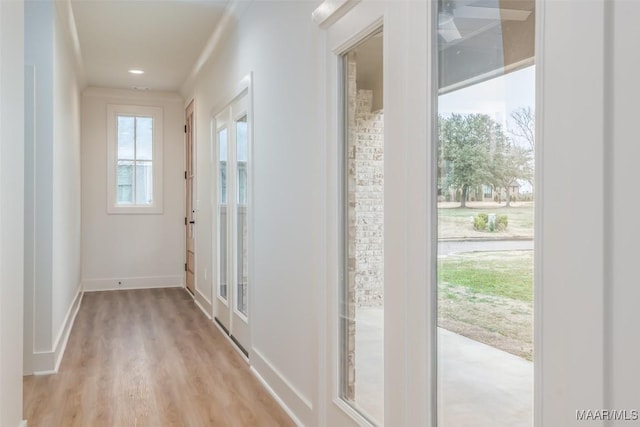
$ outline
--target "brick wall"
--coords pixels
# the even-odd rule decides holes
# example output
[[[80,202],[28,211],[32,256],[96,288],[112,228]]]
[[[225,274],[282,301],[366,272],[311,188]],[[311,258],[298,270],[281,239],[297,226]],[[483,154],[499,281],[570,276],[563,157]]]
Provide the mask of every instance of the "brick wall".
[[[373,93],[369,90],[357,90],[355,82],[355,62],[349,64],[349,126],[347,159],[348,163],[349,199],[349,234],[351,247],[349,249],[349,276],[350,288],[355,287],[354,299],[358,307],[382,305],[384,272],[383,263],[383,221],[384,217],[383,192],[384,165],[383,116],[383,111],[371,112]]]

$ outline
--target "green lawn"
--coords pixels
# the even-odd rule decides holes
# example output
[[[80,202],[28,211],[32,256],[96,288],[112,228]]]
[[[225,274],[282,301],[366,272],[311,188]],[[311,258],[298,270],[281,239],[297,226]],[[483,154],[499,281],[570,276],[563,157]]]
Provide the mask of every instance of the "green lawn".
[[[490,295],[504,297],[526,302],[531,302],[533,298],[533,251],[510,251],[508,252],[487,252],[467,253],[450,256],[439,261],[438,266],[438,275],[440,280],[453,285],[463,286],[476,294]]]
[[[499,237],[533,237],[534,217],[534,211],[533,204],[529,203],[507,208],[503,206],[499,206],[493,203],[481,203],[477,202],[466,208],[456,207],[455,204],[440,204],[447,207],[438,207],[438,238],[490,237],[492,236]],[[508,219],[508,226],[505,231],[492,233],[473,230],[473,222],[472,217],[481,212],[488,213],[494,213],[498,215],[507,215]]]
[[[440,327],[532,361],[533,347],[533,251],[497,251],[495,252],[473,252],[447,256],[438,261],[438,323]]]

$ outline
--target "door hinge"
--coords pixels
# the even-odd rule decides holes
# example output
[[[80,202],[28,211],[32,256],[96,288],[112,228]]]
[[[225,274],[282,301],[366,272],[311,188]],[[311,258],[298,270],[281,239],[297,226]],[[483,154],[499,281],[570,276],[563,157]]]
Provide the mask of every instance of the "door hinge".
[[[187,216],[186,218],[185,216],[184,221],[185,227],[187,224]]]
[[[185,271],[188,271],[187,267],[187,263],[184,264]]]
[[[185,123],[184,128],[184,132],[187,133],[187,126]]]
[[[187,177],[187,171],[185,171],[184,174],[184,178],[186,181]]]

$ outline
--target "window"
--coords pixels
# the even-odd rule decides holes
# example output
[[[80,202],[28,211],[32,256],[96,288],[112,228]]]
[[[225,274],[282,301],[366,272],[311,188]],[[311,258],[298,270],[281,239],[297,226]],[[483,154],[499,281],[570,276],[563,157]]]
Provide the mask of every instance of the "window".
[[[518,1],[518,10],[505,8],[506,2],[494,0],[472,3],[461,0],[438,1],[436,55],[438,91],[436,97],[438,190],[443,196],[437,200],[437,330],[437,426],[534,426],[534,364],[534,267],[535,203],[533,194],[535,141],[535,0]],[[532,193],[526,200],[519,197],[518,182],[529,182]],[[507,12],[520,15],[516,21]]]
[[[373,425],[383,425],[384,415],[384,173],[383,34],[381,28],[342,55],[343,100],[345,107],[343,122],[344,130],[342,185],[345,191],[342,198],[343,244],[340,323],[341,327],[340,357],[341,361],[341,384],[340,397]]]
[[[157,107],[149,107],[122,105],[108,105],[107,129],[108,137],[108,213],[146,213],[153,214],[162,213],[162,109]]]
[[[219,273],[218,294],[224,301],[227,301],[227,230],[228,226],[227,205],[227,140],[228,132],[226,128],[222,128],[217,132],[218,146],[218,151],[219,189],[218,194],[219,198],[218,203],[218,231],[219,229],[218,240],[219,244],[218,251],[218,269]]]

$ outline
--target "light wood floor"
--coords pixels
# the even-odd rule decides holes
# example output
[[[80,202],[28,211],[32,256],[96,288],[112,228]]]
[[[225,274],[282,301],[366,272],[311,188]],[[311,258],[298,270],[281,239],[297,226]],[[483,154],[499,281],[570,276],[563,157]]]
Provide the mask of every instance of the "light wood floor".
[[[214,325],[196,306],[184,289],[135,290],[91,293],[85,294],[58,374],[46,376],[30,376],[24,378],[24,415],[30,427],[60,427],[83,426],[91,427],[168,426],[194,427],[209,426],[290,426],[294,424],[254,377],[246,364]]]

